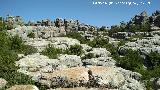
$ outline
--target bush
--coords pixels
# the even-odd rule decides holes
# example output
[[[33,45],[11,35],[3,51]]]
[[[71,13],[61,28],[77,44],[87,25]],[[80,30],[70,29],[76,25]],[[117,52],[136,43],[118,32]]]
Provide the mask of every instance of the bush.
[[[9,36],[7,35],[5,31],[0,31],[0,47],[9,49],[10,48],[11,48],[10,44],[11,46],[11,41]]]
[[[83,57],[81,58],[84,59],[89,59],[94,58],[94,54],[93,53],[89,53],[87,54]]]
[[[23,44],[23,42],[21,38],[17,35],[16,35],[12,37],[11,40],[11,49],[14,50],[18,50],[22,48]]]
[[[143,60],[140,55],[137,51],[128,50],[128,52],[124,57],[120,57],[116,58],[117,61],[119,66],[125,69],[133,71],[136,71],[142,68],[143,64]]]
[[[70,48],[65,51],[66,54],[73,55],[78,55],[78,56],[82,55],[83,51],[81,46],[79,45],[71,45]]]
[[[107,43],[108,45],[109,40],[108,39],[100,38],[96,38],[92,41],[88,42],[88,44],[89,46],[99,48],[105,46]]]
[[[37,52],[37,49],[32,46],[27,45],[23,45],[22,44],[21,49],[18,50],[18,52],[24,54],[25,55],[32,54]]]
[[[11,87],[12,85],[19,84],[34,84],[34,83],[31,79],[31,78],[26,75],[25,75],[21,73],[17,72],[18,67],[16,66],[15,65],[15,61],[19,60],[18,59],[18,55],[16,54],[20,52],[19,51],[25,46],[23,43],[22,39],[17,36],[11,37],[8,36],[5,31],[0,31],[0,77],[5,79],[8,82],[6,88],[5,86],[4,90],[7,88]],[[22,50],[25,52],[26,52],[26,49]]]
[[[18,68],[15,66],[15,62],[17,59],[17,54],[13,51],[2,48],[0,50],[0,70],[2,71],[11,70],[15,70]]]
[[[34,84],[34,81],[31,80],[31,77],[28,76],[18,72],[16,71],[9,70],[5,71],[1,71],[0,76],[1,77],[5,79],[8,83],[7,82],[6,88],[8,88],[14,85],[23,84],[23,85],[26,84]]]
[[[110,52],[112,56],[115,55],[119,54],[118,53],[118,47],[112,46],[114,45],[109,43],[103,46],[103,48],[105,48]]]
[[[35,38],[35,34],[32,32],[31,32],[26,36],[30,38]]]
[[[22,38],[17,35],[12,37],[11,38],[11,49],[17,51],[15,52],[21,53],[26,55],[34,53],[38,52],[37,51],[37,49],[32,46],[26,45],[24,43],[22,39]]]
[[[84,44],[88,42],[90,40],[88,40],[81,36],[81,34],[77,32],[69,32],[71,33],[67,33],[66,37],[67,35],[67,37],[76,39],[80,41],[80,43]]]
[[[149,67],[153,68],[159,66],[160,64],[160,54],[155,52],[151,52],[147,57],[146,59],[149,66]]]
[[[58,58],[58,54],[62,53],[62,50],[60,49],[58,49],[52,46],[53,45],[48,45],[44,51],[42,51],[42,54],[48,56],[50,58],[54,59]]]

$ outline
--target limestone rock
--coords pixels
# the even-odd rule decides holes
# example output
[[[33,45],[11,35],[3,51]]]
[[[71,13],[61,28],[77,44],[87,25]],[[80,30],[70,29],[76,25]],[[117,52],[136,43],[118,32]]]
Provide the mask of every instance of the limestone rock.
[[[6,86],[7,82],[5,79],[1,78],[0,79],[0,89]]]
[[[107,48],[92,48],[92,49],[93,50],[88,53],[93,53],[95,55],[93,56],[103,57],[107,57],[111,55],[111,53],[110,52],[105,49]]]
[[[59,60],[62,65],[66,65],[67,67],[71,67],[82,66],[82,64],[80,56],[74,55],[70,55],[64,54],[66,55],[60,55],[62,56],[58,57]]]
[[[86,66],[90,65],[95,66],[107,66],[105,67],[115,66],[116,62],[116,61],[111,58],[113,57],[100,57],[96,58],[86,59],[82,61]]]
[[[55,71],[52,73],[43,73],[42,76],[42,80],[51,80],[52,83],[50,84],[53,86],[59,87],[57,86],[64,87],[69,87],[78,86],[84,84],[86,84],[88,81],[89,80],[88,75],[88,69],[83,67],[72,67],[74,68],[69,68]]]
[[[32,85],[15,85],[10,88],[6,90],[39,90],[36,86]]]
[[[123,54],[128,52],[125,52],[130,49],[137,51],[141,51],[139,52],[143,54],[143,55],[147,55],[151,52],[153,51],[154,52],[160,53],[160,41],[159,43],[160,37],[159,36],[156,36],[152,37],[147,37],[143,39],[135,41],[136,42],[129,42],[124,44],[126,45],[119,47],[119,52]]]
[[[89,69],[91,72],[92,73],[88,75],[92,75],[90,76],[94,78],[93,79],[97,82],[95,83],[99,84],[100,87],[116,88],[120,87],[121,86],[122,86],[125,81],[125,80],[124,76],[120,73],[119,72],[116,68],[112,67],[106,67],[108,68],[104,67],[98,67],[94,66],[96,67],[90,67]]]

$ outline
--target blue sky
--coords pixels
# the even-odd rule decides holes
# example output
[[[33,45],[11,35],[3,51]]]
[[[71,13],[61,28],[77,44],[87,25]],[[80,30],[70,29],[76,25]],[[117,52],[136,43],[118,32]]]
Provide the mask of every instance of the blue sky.
[[[146,11],[150,14],[154,12],[156,10],[160,10],[160,0],[4,0],[0,0],[0,16],[4,16],[8,14],[22,16],[25,21],[26,21],[30,20],[35,21],[43,19],[48,19],[46,18],[53,20],[58,17],[69,19],[72,19],[79,20],[84,23],[87,23],[92,25],[101,26],[103,25],[108,26],[112,25],[117,24],[122,21],[127,21],[131,19],[135,14],[139,14],[141,12],[145,10]],[[112,1],[113,2],[119,2],[123,1],[127,2],[129,1],[133,2],[133,1],[137,3],[141,2],[145,2],[145,5],[141,5],[135,6],[137,5],[131,5],[133,6],[118,4],[120,5],[113,4],[109,6],[110,5],[93,5],[93,1],[95,2],[98,1],[103,1],[108,2]],[[149,1],[152,3],[150,5],[146,3]]]

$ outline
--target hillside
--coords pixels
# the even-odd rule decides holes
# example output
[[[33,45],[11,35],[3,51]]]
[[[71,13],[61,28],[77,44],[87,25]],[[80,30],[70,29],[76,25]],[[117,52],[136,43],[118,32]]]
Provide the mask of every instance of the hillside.
[[[23,21],[22,17],[18,16],[9,16],[0,18],[0,89],[5,90],[73,90],[110,90],[114,89],[119,90],[156,90],[160,89],[160,31],[160,12],[158,11],[155,12],[149,17],[145,11],[135,16],[128,22],[123,22],[119,25],[115,25],[110,28],[105,27],[107,26],[98,27],[82,23],[78,20],[69,20],[58,18],[53,21],[46,19],[41,21],[33,22],[29,21],[27,23]]]

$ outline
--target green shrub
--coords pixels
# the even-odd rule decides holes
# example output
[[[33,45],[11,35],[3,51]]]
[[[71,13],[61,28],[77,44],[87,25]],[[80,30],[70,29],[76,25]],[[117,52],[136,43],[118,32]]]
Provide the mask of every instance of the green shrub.
[[[147,57],[146,59],[150,67],[152,68],[156,67],[160,65],[160,54],[155,52],[151,52]]]
[[[66,54],[73,55],[78,55],[78,56],[82,55],[83,52],[82,47],[83,46],[77,45],[71,45],[70,48],[65,51]]]
[[[117,62],[118,60],[118,65],[123,68],[129,70],[133,71],[137,71],[138,69],[142,68],[143,64],[143,60],[140,55],[137,51],[128,50],[128,53],[123,57],[116,58]]]
[[[23,45],[22,44],[21,49],[18,50],[18,52],[24,54],[25,55],[32,54],[37,52],[37,49],[32,46],[27,45]]]
[[[34,53],[38,52],[37,51],[37,49],[32,46],[26,45],[24,43],[22,39],[22,38],[17,35],[16,35],[12,37],[11,38],[11,49],[17,51],[15,52],[21,53],[26,55]]]
[[[108,44],[109,40],[108,39],[100,38],[96,38],[92,41],[88,42],[88,44],[89,46],[98,48],[102,47],[107,44]]]
[[[80,41],[80,43],[84,44],[88,42],[90,40],[88,40],[81,36],[81,34],[77,32],[70,32],[69,34],[68,32],[66,36],[70,38],[76,39]]]
[[[6,71],[1,71],[0,76],[1,77],[5,79],[8,83],[7,82],[6,88],[8,88],[14,85],[15,85],[24,84],[22,85],[29,84],[34,84],[34,81],[31,80],[31,77],[28,76],[18,72],[16,71],[8,70]]]
[[[7,33],[4,31],[0,31],[0,77],[5,79],[8,82],[6,87],[2,89],[6,90],[5,89],[10,87],[16,84],[34,84],[34,83],[31,79],[31,78],[26,75],[25,75],[21,73],[17,72],[18,68],[19,67],[15,66],[15,61],[19,60],[18,59],[18,55],[16,54],[20,52],[22,48],[24,48],[25,44],[24,46],[22,39],[17,36],[11,37],[9,37]],[[28,52],[27,50],[29,49],[23,49],[22,51],[24,52]]]
[[[14,35],[16,36],[11,37],[11,49],[13,50],[17,50],[21,49],[23,45],[23,41],[22,38],[21,39],[18,35]]]
[[[4,48],[8,48],[6,49],[10,48],[11,42],[10,37],[7,35],[5,31],[0,31],[0,47]]]
[[[110,55],[117,55],[118,53],[118,47],[116,47],[112,44],[109,43],[105,45],[102,47],[105,48],[112,54]]]
[[[54,59],[58,58],[58,54],[61,54],[62,52],[62,50],[60,49],[58,49],[52,46],[53,45],[48,45],[45,50],[42,51],[42,54],[48,56],[49,58],[53,58]]]
[[[94,58],[94,54],[93,53],[89,53],[87,54],[83,57],[81,58],[84,59],[89,59]]]
[[[35,34],[32,32],[31,32],[26,36],[30,38],[35,38]]]
[[[4,71],[9,70],[15,70],[18,68],[15,66],[15,62],[17,59],[17,54],[15,52],[4,48],[0,48],[0,70]]]

